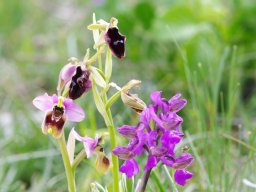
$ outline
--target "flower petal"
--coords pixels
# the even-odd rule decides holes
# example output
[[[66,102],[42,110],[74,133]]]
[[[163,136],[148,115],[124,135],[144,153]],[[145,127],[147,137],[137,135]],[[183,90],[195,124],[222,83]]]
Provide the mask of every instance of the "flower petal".
[[[57,90],[58,91],[59,91],[66,85],[68,81],[70,81],[76,70],[77,66],[70,63],[69,63],[63,67],[60,72],[59,75]]]
[[[67,118],[69,121],[78,122],[82,121],[85,117],[85,113],[84,113],[83,109],[74,103],[73,104],[73,100],[69,99],[65,99],[64,103],[65,109],[65,111]]]
[[[160,107],[163,111],[164,112],[165,112],[169,111],[170,107],[169,108],[168,100],[165,100],[167,99],[161,97],[162,93],[163,92],[158,91],[154,91],[156,92],[151,93],[150,97],[152,101],[153,101],[155,105]]]
[[[53,101],[53,97],[48,95],[46,92],[45,94],[37,97],[32,101],[33,105],[38,108],[38,109],[42,111],[46,111],[52,109],[54,104]]]
[[[184,153],[179,156],[180,157],[175,158],[175,161],[172,167],[176,169],[183,169],[187,167],[192,163],[194,159],[192,155],[188,153]]]
[[[176,170],[174,174],[174,179],[178,184],[183,186],[185,185],[187,180],[191,178],[192,178],[193,174],[191,172],[184,170],[180,169],[182,170]]]
[[[158,162],[157,159],[157,157],[153,155],[152,156],[148,158],[147,165],[146,163],[145,170],[147,171],[152,168],[156,166]]]
[[[115,147],[112,151],[114,155],[118,156],[118,158],[125,160],[129,159],[134,156],[132,152],[129,148],[121,146],[116,146],[118,147]]]
[[[135,137],[136,137],[137,133],[137,128],[138,128],[137,126],[123,125],[122,127],[118,128],[118,130],[119,134],[120,134],[125,137],[131,139]]]
[[[78,134],[73,128],[72,130],[71,130],[76,140],[81,141],[79,142],[83,142],[83,143],[87,157],[87,158],[91,157],[91,156],[93,153],[98,144],[98,140],[97,136],[95,139],[93,139],[89,137],[83,137]]]
[[[134,158],[133,158],[126,160],[122,166],[120,168],[120,172],[125,173],[128,178],[130,178],[139,173],[139,168],[137,163]]]

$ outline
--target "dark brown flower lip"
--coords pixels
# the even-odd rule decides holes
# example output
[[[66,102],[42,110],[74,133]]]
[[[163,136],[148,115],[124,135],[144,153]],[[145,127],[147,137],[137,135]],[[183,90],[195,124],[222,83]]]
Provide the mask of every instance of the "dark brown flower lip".
[[[70,85],[69,94],[69,98],[73,99],[74,100],[80,97],[87,91],[91,88],[91,82],[89,78],[90,74],[89,70],[84,70],[80,67],[82,66],[78,66],[75,74],[72,78]]]
[[[112,52],[115,56],[121,59],[122,58],[125,56],[125,45],[126,37],[120,33],[117,27],[112,27],[108,29],[105,35],[105,40]]]

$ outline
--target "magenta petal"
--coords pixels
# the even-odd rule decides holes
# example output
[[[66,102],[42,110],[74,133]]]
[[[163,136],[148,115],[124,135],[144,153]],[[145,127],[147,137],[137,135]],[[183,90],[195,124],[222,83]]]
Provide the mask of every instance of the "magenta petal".
[[[132,158],[134,155],[131,150],[131,149],[128,148],[123,146],[118,146],[116,147],[112,150],[112,151],[114,155],[118,156],[118,158],[125,160]]]
[[[191,172],[184,170],[176,170],[174,174],[174,179],[178,184],[183,186],[185,185],[187,180],[191,178],[192,178],[193,174]]]
[[[162,156],[160,159],[164,164],[170,167],[172,167],[174,162],[175,161],[173,157],[169,156]]]
[[[131,139],[135,137],[136,137],[137,133],[137,128],[139,127],[135,126],[123,125],[122,127],[118,128],[118,130],[119,134],[120,134],[125,137]]]
[[[52,109],[54,104],[53,99],[53,98],[46,93],[45,94],[37,97],[32,101],[33,105],[42,111],[52,110],[50,109]]]
[[[78,134],[73,128],[72,130],[71,130],[76,140],[81,141],[79,142],[83,142],[84,147],[86,154],[87,158],[91,157],[92,153],[93,155],[94,150],[98,144],[98,140],[97,136],[95,139],[93,139],[89,137],[83,137]]]
[[[162,103],[161,96],[162,93],[159,91],[155,91],[151,93],[150,98],[154,103],[158,105],[158,104]]]
[[[172,167],[176,169],[183,169],[187,167],[193,162],[194,158],[191,154],[187,153],[184,153],[179,156],[180,157],[175,158],[175,162]]]
[[[180,110],[186,105],[187,101],[184,99],[179,100],[179,99],[181,96],[180,92],[179,94],[178,92],[176,95],[171,98],[168,102],[170,107],[170,110],[173,112],[178,112]]]
[[[70,63],[66,65],[61,69],[61,70],[59,74],[59,76],[57,90],[59,90],[69,81],[70,81],[76,70],[76,67],[78,67]]]
[[[157,157],[153,155],[154,156],[149,157],[146,165],[145,168],[146,171],[156,166],[158,161],[157,162]]]
[[[73,104],[73,100],[69,99],[65,99],[64,103],[66,116],[69,121],[78,122],[82,121],[85,117],[85,113],[84,113],[83,109],[74,103]]]
[[[133,158],[126,160],[122,166],[120,168],[120,172],[125,173],[128,178],[130,178],[139,173],[139,168],[137,163],[134,158]]]

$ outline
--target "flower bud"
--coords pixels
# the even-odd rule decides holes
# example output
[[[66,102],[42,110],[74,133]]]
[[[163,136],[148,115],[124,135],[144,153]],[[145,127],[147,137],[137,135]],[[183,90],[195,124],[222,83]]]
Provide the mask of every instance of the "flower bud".
[[[130,107],[138,113],[140,114],[146,107],[146,104],[136,95],[138,94],[131,94],[127,91],[128,92],[121,92],[121,98],[124,104]]]

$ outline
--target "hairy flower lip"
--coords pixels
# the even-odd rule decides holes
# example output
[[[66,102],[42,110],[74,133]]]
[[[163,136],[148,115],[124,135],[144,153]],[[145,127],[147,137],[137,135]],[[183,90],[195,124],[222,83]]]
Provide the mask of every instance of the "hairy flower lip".
[[[45,134],[51,133],[54,138],[59,139],[63,133],[64,127],[65,121],[66,123],[66,119],[65,115],[61,115],[60,117],[56,118],[54,116],[54,112],[52,111],[47,111],[45,115],[44,119],[42,123],[42,132]]]
[[[71,81],[69,88],[69,95],[68,93],[69,98],[73,99],[74,100],[80,97],[86,92],[90,90],[92,86],[91,80],[89,79],[90,73],[90,71],[86,69],[82,69],[82,67],[77,65],[75,74],[72,76]]]
[[[124,35],[120,34],[118,28],[116,27],[110,27],[105,34],[105,40],[111,50],[113,54],[114,55],[120,59],[124,57],[125,55],[125,45],[126,37]]]

